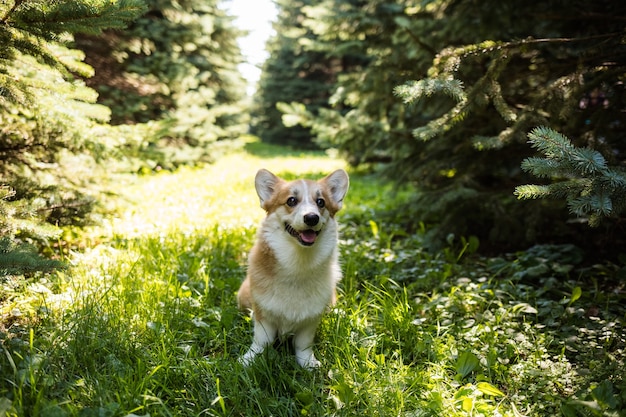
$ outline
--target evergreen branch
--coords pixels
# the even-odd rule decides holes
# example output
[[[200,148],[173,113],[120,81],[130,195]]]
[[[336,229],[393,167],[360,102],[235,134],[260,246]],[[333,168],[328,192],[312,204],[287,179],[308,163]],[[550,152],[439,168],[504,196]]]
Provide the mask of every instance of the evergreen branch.
[[[577,148],[565,136],[546,127],[536,127],[528,136],[532,147],[537,149],[546,155],[547,158],[566,163],[574,169],[584,175],[589,174],[605,172],[607,168],[607,164],[605,158],[598,152],[589,148]]]
[[[546,185],[539,185],[532,184],[528,185],[522,185],[516,187],[514,193],[518,198],[523,200],[543,198],[551,196],[551,190],[550,186]]]
[[[508,60],[510,56],[526,49],[531,45],[571,43],[595,40],[608,39],[623,36],[623,32],[612,32],[614,33],[601,34],[575,38],[543,38],[537,39],[530,37],[522,40],[514,41],[497,41],[487,40],[479,43],[459,46],[453,46],[445,48],[436,56],[431,67],[428,72],[428,76],[432,78],[440,77],[451,74],[457,71],[462,59],[471,56],[481,56],[491,54],[495,52],[500,55],[493,60],[498,61],[503,58]]]
[[[529,172],[538,177],[543,178],[553,178],[563,173],[563,168],[560,162],[556,161],[553,159],[537,157],[529,157],[522,162],[521,167],[524,171]]]
[[[32,89],[50,90],[61,93],[65,96],[94,103],[97,96],[95,92],[69,82],[52,82],[43,78],[32,74],[26,74],[25,68],[36,68],[34,60],[48,67],[53,71],[58,71],[61,77],[67,79],[71,78],[71,71],[85,77],[93,75],[93,68],[82,61],[85,53],[68,49],[59,44],[48,42],[20,29],[10,28],[11,40],[7,48],[13,51],[13,60],[0,60],[0,64],[4,64],[4,71],[0,71],[0,97],[4,97],[9,102],[26,104],[31,101],[33,96]],[[37,73],[43,75],[48,72]],[[58,79],[56,73],[53,78]],[[51,76],[55,72],[50,72]]]
[[[456,72],[461,62],[461,58],[470,55],[479,55],[491,52],[501,48],[501,46],[505,44],[505,42],[497,42],[488,40],[480,43],[454,47],[454,46],[445,48],[436,56],[428,73],[429,77],[433,78]]]
[[[619,172],[615,170],[607,170],[604,174],[604,179],[606,182],[608,188],[616,190],[621,188],[622,189],[626,189],[626,176],[623,172]]]
[[[37,254],[33,247],[26,245],[15,246],[5,237],[0,240],[0,277],[10,275],[22,275],[26,273],[41,272],[50,272],[57,269],[64,269],[66,266],[62,261],[46,259]]]
[[[589,185],[588,181],[577,179],[573,179],[542,185],[532,184],[522,185],[515,187],[514,193],[520,200],[524,200],[544,198],[570,199],[575,198]]]
[[[4,23],[7,21],[8,17],[12,15],[15,11],[25,0],[15,0],[12,6],[7,12],[0,20],[0,22]]]
[[[539,126],[532,130],[528,135],[529,141],[532,147],[547,155],[549,158],[562,157],[566,155],[570,155],[574,148],[571,142],[563,135],[548,128],[543,126]]]
[[[417,81],[410,81],[394,88],[394,94],[402,98],[405,104],[410,103],[425,97],[428,97],[436,93],[443,93],[449,96],[458,102],[463,101],[466,97],[465,92],[464,94],[462,81],[455,79],[435,79],[428,78]]]
[[[461,81],[453,78],[448,79],[444,78],[429,78],[418,81],[414,81],[398,87],[393,91],[404,98],[406,103],[423,96],[428,96],[435,92],[444,92],[459,102],[449,111],[442,116],[412,131],[413,136],[423,141],[427,141],[448,131],[467,117],[473,109],[487,106],[488,101],[482,99],[484,90],[491,91],[493,97],[499,93],[499,85],[494,81],[509,62],[509,58],[504,56],[499,59],[494,59],[484,75],[477,81],[469,92],[465,94]],[[502,113],[509,119],[515,119],[516,115],[508,107],[502,98],[501,109]]]
[[[514,110],[510,108],[503,97],[500,84],[493,78],[488,89],[488,93],[491,98],[495,108],[502,117],[507,123],[514,123],[517,119],[517,115]]]
[[[27,30],[37,36],[48,37],[52,34],[75,33],[100,34],[102,30],[108,28],[121,29],[126,27],[129,22],[147,11],[145,3],[141,0],[121,0],[113,2],[106,0],[101,0],[89,2],[81,2],[65,0],[56,2],[25,2],[23,7],[17,9],[10,20],[13,26]]]
[[[605,193],[598,193],[596,194],[592,194],[582,195],[576,198],[570,199],[568,201],[568,206],[571,212],[579,216],[583,216],[589,213],[593,213],[603,217],[608,216],[613,212],[613,205],[610,196]]]
[[[469,114],[470,110],[468,104],[468,100],[463,100],[442,116],[429,122],[424,126],[414,129],[412,133],[415,138],[423,141],[427,141],[448,131],[453,127],[460,122]]]
[[[0,24],[0,45],[4,45],[0,50],[0,60],[6,60],[10,61],[14,57],[14,53],[12,49],[8,47],[10,45],[12,37],[11,29],[5,25]]]
[[[518,41],[507,42],[503,43],[502,47],[509,48],[517,48],[525,45],[553,43],[565,43],[580,42],[592,40],[605,39],[614,37],[618,36],[623,36],[623,32],[613,32],[611,33],[592,35],[583,37],[575,38],[542,38],[536,39],[531,37]]]
[[[497,150],[502,149],[509,144],[519,136],[519,126],[518,124],[508,127],[499,132],[497,136],[492,136],[476,135],[471,138],[472,144],[474,148],[480,151],[487,150]]]
[[[612,32],[614,33],[599,34],[576,38],[567,37],[555,38],[540,38],[536,39],[531,37],[516,41],[486,41],[476,44],[465,45],[458,47],[445,48],[440,55],[443,59],[448,56],[453,56],[466,57],[472,55],[479,55],[488,54],[497,51],[518,49],[529,45],[542,44],[554,44],[580,42],[611,38],[624,35],[620,32]]]
[[[610,168],[602,155],[593,149],[575,147],[567,137],[546,127],[537,127],[528,134],[529,140],[533,147],[544,153],[546,157],[533,157],[525,159],[522,164],[522,169],[537,176],[547,178],[564,177],[568,180],[546,185],[524,185],[516,187],[514,194],[520,199],[552,197],[566,199],[570,212],[580,216],[588,215],[590,224],[598,224],[601,219],[623,211],[626,206],[626,175],[622,170]]]
[[[86,78],[94,76],[94,68],[84,62],[85,54],[83,51],[73,49],[69,49],[62,45],[56,44],[49,45],[49,49],[59,61],[67,70]]]
[[[47,43],[37,38],[28,32],[19,29],[14,31],[11,47],[23,54],[34,57],[37,61],[61,72],[64,76],[68,76],[69,72],[65,67],[49,49]]]
[[[604,157],[599,152],[589,148],[575,148],[573,159],[578,169],[585,174],[605,173],[607,167],[607,163]]]
[[[15,78],[11,76],[6,75],[0,72],[0,103],[4,102],[4,101],[12,103],[28,103],[31,99],[30,95],[22,89],[16,87]]]

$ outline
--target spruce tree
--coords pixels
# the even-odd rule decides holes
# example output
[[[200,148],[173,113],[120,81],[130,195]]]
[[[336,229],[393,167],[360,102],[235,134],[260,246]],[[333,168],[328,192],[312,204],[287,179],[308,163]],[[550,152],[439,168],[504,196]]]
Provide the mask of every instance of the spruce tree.
[[[306,47],[323,54],[338,64],[336,74],[327,104],[316,113],[307,111],[309,106],[303,101],[297,100],[306,107],[294,106],[282,108],[289,113],[289,118],[311,128],[317,143],[324,147],[335,147],[341,150],[346,158],[354,165],[390,160],[390,146],[411,136],[403,127],[408,112],[394,96],[390,88],[402,82],[422,62],[429,62],[432,58],[431,47],[422,48],[423,42],[419,35],[403,28],[398,24],[399,19],[406,18],[405,10],[411,2],[400,2],[381,0],[358,2],[343,0],[325,0],[303,10],[305,15],[302,25],[310,30],[314,36]],[[427,31],[431,20],[423,19]]]
[[[238,137],[248,130],[248,116],[246,111],[245,82],[237,67],[244,60],[236,40],[242,34],[233,26],[232,19],[219,6],[220,0],[186,0],[182,1],[162,0],[148,0],[149,11],[132,23],[126,32],[107,30],[102,35],[80,38],[76,45],[88,55],[86,59],[97,71],[96,76],[85,81],[99,92],[99,102],[112,108],[112,124],[158,123],[159,134],[147,139],[143,149],[153,151],[150,157],[162,167],[171,167],[181,163],[192,163],[213,159],[212,149],[217,141]]]
[[[322,107],[326,107],[332,84],[340,68],[337,60],[330,58],[322,51],[316,51],[310,45],[314,41],[310,30],[301,24],[304,16],[304,11],[318,3],[317,0],[281,0],[276,2],[278,10],[278,20],[274,23],[275,35],[267,42],[267,48],[270,55],[264,64],[255,99],[252,126],[252,131],[267,142],[293,145],[300,147],[309,147],[313,145],[309,127],[283,121],[283,112],[279,109],[294,101],[306,103],[308,111],[317,114]]]
[[[371,0],[364,2],[328,0],[309,10],[304,25],[313,28],[317,46],[332,54],[363,52],[370,60],[359,69],[341,75],[334,87],[333,109],[315,116],[300,107],[291,106],[292,118],[303,121],[317,134],[320,141],[340,148],[354,164],[387,159],[386,173],[399,183],[414,181],[422,190],[410,207],[412,219],[438,225],[434,239],[443,242],[448,234],[480,236],[482,246],[497,249],[522,247],[543,240],[574,240],[584,244],[591,242],[588,233],[619,233],[615,228],[586,231],[570,223],[566,203],[559,201],[518,200],[514,194],[515,187],[535,180],[530,173],[520,168],[523,161],[536,152],[527,142],[527,133],[538,126],[546,126],[573,139],[575,147],[597,150],[612,168],[622,165],[625,148],[620,131],[625,122],[623,77],[626,52],[622,39],[625,4],[606,0],[566,3],[556,0],[536,3],[485,1],[430,1],[424,2]]]
[[[457,91],[449,107],[413,130],[413,136],[420,145],[413,148],[421,155],[420,177],[437,198],[442,198],[441,187],[427,184],[438,180],[436,171],[451,169],[454,174],[446,181],[452,193],[470,189],[479,199],[465,209],[491,215],[494,220],[516,218],[516,222],[495,223],[489,238],[508,241],[506,232],[515,226],[520,232],[515,241],[532,243],[538,239],[570,239],[586,246],[590,240],[589,235],[604,231],[582,231],[568,223],[567,210],[553,211],[559,206],[537,202],[514,202],[512,192],[516,185],[531,181],[525,172],[541,175],[548,183],[554,180],[559,182],[541,188],[517,187],[517,194],[524,197],[550,194],[565,198],[571,212],[581,220],[597,225],[600,218],[607,215],[618,216],[621,210],[609,209],[611,197],[620,192],[619,172],[605,169],[602,174],[587,162],[602,164],[603,159],[613,166],[621,165],[625,148],[619,126],[623,124],[624,92],[623,84],[626,50],[621,39],[622,24],[618,17],[626,13],[625,5],[607,1],[596,2],[582,1],[575,7],[563,8],[559,1],[538,4],[510,6],[494,2],[481,11],[479,18],[488,24],[495,16],[510,20],[511,26],[493,28],[478,41],[453,44],[441,49],[420,81],[407,83],[395,90],[407,102],[429,104],[432,94],[449,95],[450,91]],[[547,152],[547,158],[532,158],[533,150],[526,143],[527,133],[539,125],[552,128],[535,130],[531,135],[531,144],[540,151]],[[470,4],[461,3],[448,17],[455,20],[467,20]],[[461,194],[449,201],[458,208],[470,201]],[[577,138],[577,146],[572,145],[555,131]],[[440,150],[452,150],[448,157],[432,158]],[[409,159],[398,160],[397,168],[408,167]],[[604,239],[620,233],[609,228]],[[555,170],[551,176],[546,170],[548,164]],[[558,227],[569,236],[558,236]],[[428,84],[432,89],[415,88]],[[551,157],[561,153],[560,161]],[[566,176],[571,181],[559,181]],[[433,202],[425,196],[423,202]],[[492,202],[486,206],[480,200]]]
[[[75,76],[90,76],[93,70],[83,62],[84,53],[70,48],[73,34],[96,34],[109,27],[121,28],[144,10],[142,2],[137,0],[105,1],[67,1],[15,0],[0,4],[0,149],[0,228],[3,234],[0,249],[1,275],[49,269],[57,264],[34,258],[32,243],[43,244],[56,233],[46,223],[58,226],[83,224],[94,206],[97,192],[89,183],[93,174],[96,160],[120,144],[120,139],[105,128],[110,112],[106,107],[95,104],[97,94]]]

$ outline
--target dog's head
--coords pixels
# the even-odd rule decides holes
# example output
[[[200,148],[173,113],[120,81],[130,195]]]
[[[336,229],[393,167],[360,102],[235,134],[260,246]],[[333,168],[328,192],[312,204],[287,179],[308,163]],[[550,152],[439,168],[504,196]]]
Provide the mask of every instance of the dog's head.
[[[304,179],[288,182],[279,178],[266,169],[261,169],[256,173],[255,184],[256,190],[262,207],[271,215],[275,215],[280,221],[285,233],[289,234],[303,246],[312,246],[330,219],[334,218],[336,212],[340,210],[349,186],[348,174],[343,170],[337,170],[319,181],[308,180]]]

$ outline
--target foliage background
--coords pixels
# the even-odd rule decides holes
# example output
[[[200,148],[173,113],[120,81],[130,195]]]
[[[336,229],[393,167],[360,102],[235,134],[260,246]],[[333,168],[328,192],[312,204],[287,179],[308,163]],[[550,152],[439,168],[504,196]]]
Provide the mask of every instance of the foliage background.
[[[246,111],[245,82],[237,67],[243,59],[236,39],[244,34],[233,26],[233,16],[227,16],[219,6],[220,1],[173,1],[153,0],[147,2],[149,10],[123,31],[109,30],[97,37],[80,37],[76,43],[77,48],[89,52],[86,62],[96,69],[96,76],[85,81],[99,93],[99,102],[108,106],[112,112],[111,124],[159,123],[158,134],[145,138],[142,147],[146,158],[156,159],[155,164],[166,168],[212,160],[216,142],[239,137],[248,131],[248,119]]]
[[[48,269],[49,263],[31,255],[49,244],[68,246],[80,227],[97,222],[107,206],[103,203],[114,171],[135,170],[142,172],[213,160],[223,146],[218,142],[239,137],[247,130],[245,103],[245,83],[236,66],[243,60],[236,40],[240,33],[232,25],[232,20],[213,2],[175,2],[127,0],[112,2],[26,1],[3,2],[0,8],[0,38],[5,46],[0,57],[0,170],[2,190],[0,197],[0,222],[3,233],[0,255],[13,272]]]
[[[521,2],[425,1],[317,1],[302,9],[306,17],[302,25],[310,30],[314,38],[300,41],[301,47],[340,60],[347,54],[366,57],[362,66],[342,70],[332,88],[328,106],[309,112],[305,102],[283,106],[284,121],[309,126],[318,144],[338,147],[354,166],[387,160],[386,174],[399,183],[414,182],[422,189],[407,210],[407,218],[434,224],[432,244],[439,248],[448,235],[478,235],[485,249],[520,248],[538,241],[574,242],[598,250],[623,247],[624,121],[624,51],[622,18],[626,13],[623,5],[609,1],[579,1],[574,4],[552,1],[535,4]],[[572,177],[580,178],[579,185],[563,183],[560,192],[539,193],[537,189],[524,195],[525,199],[549,195],[556,200],[518,201],[514,193],[516,186],[538,181],[519,166],[536,152],[527,144],[527,134],[536,126],[546,126],[567,136],[576,147],[593,149],[601,155],[616,181],[607,181],[591,202],[589,190],[580,192],[580,184],[590,180],[591,170],[582,177],[572,169],[562,171],[545,169],[541,185]],[[598,216],[612,219],[593,229],[581,224]],[[529,164],[540,164],[535,158]]]
[[[260,81],[254,99],[252,115],[251,132],[261,137],[264,142],[291,145],[303,148],[315,147],[309,127],[297,125],[287,127],[281,122],[282,114],[277,106],[281,102],[299,101],[307,104],[310,112],[317,113],[318,107],[326,105],[336,75],[338,62],[328,58],[322,53],[307,49],[303,45],[314,37],[310,30],[300,24],[304,17],[303,8],[309,5],[312,1],[297,1],[283,0],[276,3],[279,11],[276,21],[273,25],[276,35],[268,41],[266,48],[270,55],[263,65]]]

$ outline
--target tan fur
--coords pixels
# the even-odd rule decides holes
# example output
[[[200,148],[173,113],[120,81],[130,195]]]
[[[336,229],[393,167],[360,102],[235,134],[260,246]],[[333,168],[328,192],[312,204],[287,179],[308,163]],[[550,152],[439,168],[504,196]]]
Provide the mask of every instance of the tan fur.
[[[253,311],[254,325],[254,339],[251,347],[242,358],[242,362],[247,365],[279,335],[293,334],[297,361],[302,367],[313,367],[320,365],[311,348],[318,323],[325,308],[335,302],[336,296],[335,285],[342,278],[338,262],[336,212],[340,210],[350,182],[344,170],[338,170],[319,181],[301,180],[287,182],[275,176],[266,170],[260,170],[255,179],[255,185],[263,208],[268,212],[258,232],[256,242],[250,253],[247,275],[238,292],[239,308]]]

